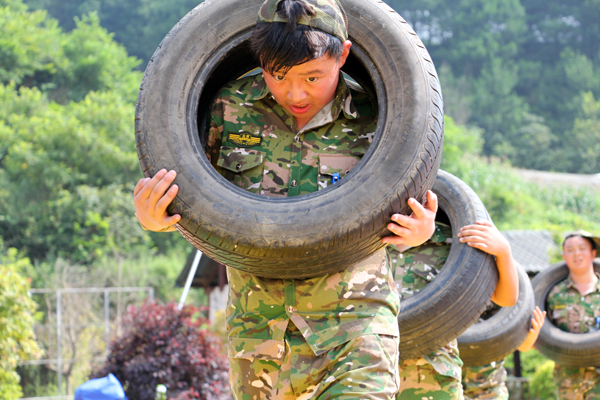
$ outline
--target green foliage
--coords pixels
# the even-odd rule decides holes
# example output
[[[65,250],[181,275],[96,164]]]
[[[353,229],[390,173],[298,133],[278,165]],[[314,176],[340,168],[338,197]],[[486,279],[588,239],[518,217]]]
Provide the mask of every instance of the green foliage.
[[[593,92],[587,92],[582,94],[582,110],[581,114],[575,121],[571,137],[565,143],[566,147],[572,154],[573,166],[569,169],[587,173],[597,173],[600,169],[600,100],[595,100]]]
[[[554,362],[546,358],[536,350],[533,349],[527,352],[521,352],[520,355],[522,371],[522,376],[530,378],[530,381],[526,391],[524,398],[535,400],[548,400],[556,398],[555,387],[553,378]],[[514,371],[514,362],[513,353],[506,358],[505,365],[510,374]]]
[[[482,145],[481,130],[474,128],[468,128],[457,125],[451,117],[445,115],[444,122],[444,137],[443,154],[441,168],[449,171],[455,166],[460,164],[466,158],[477,157],[481,150]]]
[[[134,58],[128,56],[123,46],[113,41],[112,36],[102,27],[96,14],[92,14],[75,19],[75,29],[67,33],[63,33],[56,20],[49,17],[45,11],[30,12],[23,4],[15,0],[5,7],[0,7],[0,28],[4,34],[0,38],[0,83],[9,84],[10,82],[29,87],[35,87],[48,94],[50,99],[63,103],[70,101],[81,101],[90,91],[112,90],[124,96],[131,96],[130,101],[134,101],[141,77],[132,70],[140,63]]]
[[[558,238],[567,231],[578,229],[596,231],[600,221],[600,197],[597,191],[586,188],[576,188],[569,186],[542,187],[537,184],[526,182],[509,164],[496,160],[487,160],[474,154],[477,150],[481,139],[478,135],[478,131],[455,125],[450,117],[445,118],[445,138],[442,169],[454,174],[464,181],[478,194],[497,226],[502,230],[515,229],[548,230]]]
[[[542,364],[538,365],[529,384],[530,392],[535,395],[535,399],[547,400],[555,398],[556,389],[553,378],[553,372],[555,364],[552,360],[545,360]]]
[[[19,1],[12,1],[4,5],[0,4],[0,47],[0,82],[6,83],[12,81],[21,84],[27,77],[31,78],[36,73],[49,75],[55,73],[60,65],[63,54],[59,41],[60,31],[57,21],[47,18],[46,11],[26,12],[26,8]]]
[[[35,305],[28,294],[29,282],[19,272],[29,264],[28,259],[18,257],[16,249],[6,250],[0,245],[0,398],[8,400],[21,398],[22,393],[19,384],[19,377],[15,371],[19,360],[34,358],[40,356],[40,351],[36,343],[33,330]]]
[[[128,53],[142,59],[146,64],[155,50],[165,36],[174,25],[192,9],[203,0],[130,0],[126,1],[110,0],[99,1],[95,0],[25,0],[26,3],[35,9],[46,9],[53,17],[58,19],[65,29],[70,30],[76,27],[75,19],[85,14],[96,13],[102,22],[102,26],[115,35],[115,39],[126,47]]]
[[[148,236],[139,229],[130,196],[135,176],[139,176],[134,140],[131,132],[133,121],[133,108],[116,92],[90,93],[82,102],[63,105],[51,102],[37,89],[22,88],[17,92],[14,85],[0,86],[0,189],[0,232],[8,245],[25,250],[34,259],[42,259],[49,255],[68,256],[75,260],[81,260],[102,255],[105,251],[126,251],[138,244],[147,244]]]

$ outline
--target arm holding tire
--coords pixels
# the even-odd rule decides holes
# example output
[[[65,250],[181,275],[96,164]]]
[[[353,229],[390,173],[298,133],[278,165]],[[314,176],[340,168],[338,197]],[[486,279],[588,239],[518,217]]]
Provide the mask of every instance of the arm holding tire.
[[[491,222],[487,221],[478,221],[473,225],[469,225],[462,227],[458,235],[461,242],[495,256],[499,275],[499,280],[491,300],[496,304],[503,307],[509,307],[515,305],[518,299],[519,287],[517,271],[513,260],[510,245],[507,240]]]
[[[546,311],[542,312],[540,308],[536,306],[531,320],[532,328],[530,329],[526,338],[523,342],[518,348],[519,352],[524,352],[528,351],[532,348],[536,341],[539,335],[541,329],[545,321]]]
[[[171,186],[176,176],[176,172],[162,169],[152,178],[144,178],[139,180],[134,189],[133,198],[136,211],[136,215],[141,226],[147,230],[158,232],[168,232],[177,230],[173,225],[178,222],[182,217],[178,214],[171,216],[167,213],[167,207],[174,199],[178,191],[178,185]]]
[[[408,204],[414,213],[409,216],[398,214],[392,215],[391,220],[387,227],[395,236],[389,236],[382,239],[382,243],[413,247],[418,246],[426,242],[433,234],[435,230],[435,218],[438,207],[438,203],[437,196],[430,189],[427,193],[427,202],[422,206],[416,199],[412,198],[408,199]]]

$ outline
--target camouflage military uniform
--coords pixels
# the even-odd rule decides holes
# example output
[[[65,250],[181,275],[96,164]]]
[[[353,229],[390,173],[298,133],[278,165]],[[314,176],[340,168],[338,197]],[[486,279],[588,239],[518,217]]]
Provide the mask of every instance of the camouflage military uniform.
[[[382,250],[368,259],[341,272],[304,280],[282,280],[261,278],[230,268],[228,274],[230,288],[227,318],[229,336],[230,378],[236,399],[332,398],[349,399],[392,399],[398,388],[398,323],[399,298],[385,254]],[[224,87],[213,104],[206,151],[213,164],[229,181],[251,192],[276,197],[295,196],[310,193],[333,184],[353,168],[364,154],[376,129],[375,115],[365,93],[351,89],[341,75],[335,98],[302,129],[298,130],[295,120],[274,100],[262,76],[258,75],[232,82]]]
[[[462,399],[461,372],[462,361],[460,360],[456,339],[447,345],[421,358],[405,360],[400,364],[400,390],[396,397],[397,400],[419,400],[424,399],[447,400]],[[395,269],[395,281],[402,298],[407,298],[423,289],[427,284],[435,278],[443,266],[449,254],[452,234],[450,227],[440,223],[436,223],[436,230],[430,240],[419,247],[411,248],[401,253],[395,246],[390,246],[389,254],[391,259],[391,263]]]
[[[577,291],[570,277],[553,287],[547,298],[548,312],[553,323],[564,331],[575,333],[585,333],[600,329],[600,320],[596,319],[600,317],[600,279],[592,291],[583,296]],[[554,371],[555,383],[558,388],[559,398],[569,400],[600,400],[600,366],[587,368],[565,367],[557,364]]]
[[[509,396],[508,390],[505,383],[507,376],[507,372],[504,366],[505,359],[498,362],[493,362],[484,366],[470,367],[464,367],[462,374],[462,381],[465,399],[470,400],[508,400]]]

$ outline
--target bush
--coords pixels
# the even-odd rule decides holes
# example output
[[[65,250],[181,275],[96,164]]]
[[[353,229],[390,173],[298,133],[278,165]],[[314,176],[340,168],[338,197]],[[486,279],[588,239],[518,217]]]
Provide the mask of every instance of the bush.
[[[22,391],[19,385],[19,377],[16,372],[17,364],[23,359],[34,358],[41,355],[40,351],[36,343],[33,331],[35,304],[28,294],[29,286],[28,280],[19,274],[19,273],[30,260],[23,258],[19,258],[15,249],[4,250],[0,241],[0,398],[6,400],[17,399],[21,397]]]
[[[206,330],[207,320],[201,316],[200,308],[186,305],[181,311],[174,302],[163,306],[149,301],[140,307],[129,307],[123,321],[125,333],[111,343],[108,360],[104,366],[93,373],[93,377],[101,377],[113,373],[123,385],[130,400],[144,400],[154,398],[157,384],[164,384],[168,390],[169,397],[196,399],[217,398],[228,390],[227,374],[228,364],[227,358],[220,354],[221,340]]]
[[[536,368],[529,385],[531,394],[535,395],[535,399],[542,399],[547,400],[556,398],[556,387],[553,378],[553,372],[555,364],[552,360],[547,360]]]

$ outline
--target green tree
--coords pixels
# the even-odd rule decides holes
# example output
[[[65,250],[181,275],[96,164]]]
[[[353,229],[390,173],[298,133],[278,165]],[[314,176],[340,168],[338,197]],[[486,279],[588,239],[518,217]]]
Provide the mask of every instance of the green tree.
[[[35,304],[28,294],[29,282],[24,277],[20,275],[20,271],[30,262],[26,259],[18,257],[16,249],[5,250],[0,244],[0,398],[8,400],[21,398],[22,393],[19,383],[19,377],[15,371],[19,362],[24,359],[30,359],[40,356],[40,351],[36,343],[33,331]]]
[[[92,13],[97,13],[104,28],[113,33],[116,41],[123,44],[129,53],[147,63],[155,50],[172,27],[193,8],[203,1],[201,0],[130,0],[126,1],[112,0],[26,0],[27,4],[34,9],[44,9],[57,19],[65,30],[70,30],[76,28],[75,18]]]
[[[596,100],[592,92],[582,93],[582,98],[583,102],[580,116],[575,120],[573,130],[569,138],[565,138],[564,145],[571,154],[570,159],[574,161],[571,170],[583,173],[598,173],[600,170],[600,100]]]

